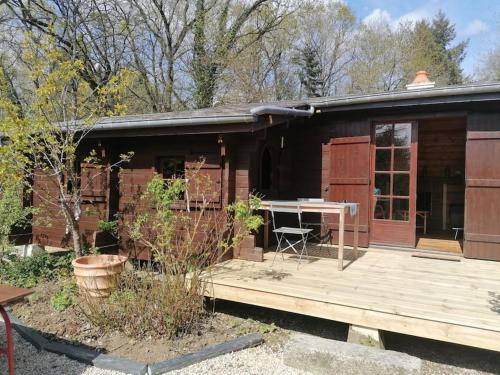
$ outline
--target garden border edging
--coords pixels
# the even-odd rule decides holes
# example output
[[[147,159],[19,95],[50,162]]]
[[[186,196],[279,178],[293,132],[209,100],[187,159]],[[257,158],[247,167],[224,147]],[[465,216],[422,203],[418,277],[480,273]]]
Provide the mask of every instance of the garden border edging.
[[[263,335],[260,333],[253,333],[241,336],[223,343],[209,346],[203,348],[198,351],[167,360],[151,364],[145,364],[124,358],[117,357],[97,352],[99,351],[51,340],[46,338],[30,327],[26,325],[18,319],[10,312],[8,313],[12,326],[21,336],[38,350],[42,350],[66,356],[70,358],[102,369],[120,371],[128,374],[137,375],[160,375],[172,371],[184,368],[199,362],[233,352],[260,345],[263,341]]]

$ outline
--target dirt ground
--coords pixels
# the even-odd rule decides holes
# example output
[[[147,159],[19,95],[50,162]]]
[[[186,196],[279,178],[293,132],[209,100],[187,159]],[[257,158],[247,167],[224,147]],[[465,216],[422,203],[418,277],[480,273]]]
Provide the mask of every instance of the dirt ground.
[[[104,335],[90,325],[78,308],[72,307],[61,313],[56,312],[48,303],[49,298],[57,289],[57,284],[47,283],[38,287],[36,293],[24,302],[13,305],[13,313],[24,322],[49,336],[56,336],[59,340],[72,341],[117,356],[133,359],[140,362],[156,362],[198,350],[205,346],[222,342],[250,332],[263,332],[267,347],[279,349],[287,339],[290,332],[301,332],[330,339],[346,341],[349,325],[337,322],[269,309],[230,302],[217,301],[214,306],[207,306],[214,313],[209,315],[197,330],[186,335],[172,339],[153,339],[135,340],[116,332]],[[403,352],[423,359],[423,375],[459,375],[500,374],[500,353],[388,332],[384,332],[384,339],[387,349]]]
[[[279,344],[286,340],[287,332],[270,323],[263,323],[248,317],[241,317],[236,315],[214,310],[212,305],[206,308],[210,310],[199,326],[194,331],[172,339],[148,337],[141,339],[135,339],[118,332],[103,333],[98,328],[91,325],[78,306],[72,306],[62,312],[55,311],[49,304],[50,297],[58,290],[58,286],[52,282],[46,282],[37,287],[35,293],[22,302],[12,305],[14,315],[29,326],[39,331],[45,336],[55,339],[99,350],[101,352],[145,363],[158,362],[196,351],[206,346],[221,343],[248,333],[257,332],[263,333],[266,341],[272,345]]]

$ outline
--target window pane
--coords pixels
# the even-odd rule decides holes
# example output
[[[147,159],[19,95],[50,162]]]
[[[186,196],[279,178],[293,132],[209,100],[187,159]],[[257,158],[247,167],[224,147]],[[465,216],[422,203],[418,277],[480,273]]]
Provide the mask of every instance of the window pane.
[[[388,198],[375,197],[374,214],[374,219],[390,219],[390,199]]]
[[[394,145],[397,146],[409,146],[411,143],[411,123],[402,123],[398,124],[394,124]]]
[[[383,147],[391,146],[392,144],[392,124],[381,124],[375,126],[375,140],[376,146]]]
[[[411,154],[410,149],[395,149],[394,152],[394,170],[399,171],[409,171],[410,169],[410,158]]]
[[[393,177],[393,194],[391,195],[402,196],[409,196],[409,174],[394,174]]]
[[[375,170],[378,171],[386,171],[390,170],[391,166],[391,150],[378,149],[377,151],[376,149],[376,163]]]
[[[164,179],[169,179],[183,177],[185,172],[184,165],[184,159],[180,158],[164,158],[161,161],[160,169],[161,167],[161,173]]]
[[[381,174],[377,173],[376,175],[375,173],[375,188],[374,195],[390,195],[390,174]]]
[[[408,221],[409,219],[409,201],[408,199],[404,199],[394,198],[392,202],[393,202],[393,205],[392,209],[393,211],[392,216],[392,220],[404,221]]]

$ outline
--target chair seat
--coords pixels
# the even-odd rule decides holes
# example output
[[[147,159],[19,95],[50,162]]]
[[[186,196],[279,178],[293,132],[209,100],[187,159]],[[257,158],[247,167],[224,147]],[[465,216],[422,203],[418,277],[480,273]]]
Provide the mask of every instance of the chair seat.
[[[289,227],[279,227],[281,228],[274,229],[273,232],[276,233],[295,234],[306,234],[312,231],[312,229],[305,229]]]
[[[322,226],[325,224],[321,222],[302,222],[302,225],[307,226]]]

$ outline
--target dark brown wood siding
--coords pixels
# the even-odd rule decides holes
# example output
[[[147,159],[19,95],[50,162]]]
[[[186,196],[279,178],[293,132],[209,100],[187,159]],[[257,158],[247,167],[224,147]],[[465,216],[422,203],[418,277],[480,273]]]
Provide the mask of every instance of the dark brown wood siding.
[[[473,113],[468,117],[467,132],[466,159],[466,173],[464,255],[469,258],[500,260],[500,132],[500,114],[482,113]]]
[[[90,150],[95,150],[101,159],[101,165],[80,163],[81,177],[82,199],[80,229],[83,236],[84,245],[88,247],[92,246],[94,241],[94,235],[97,229],[97,221],[109,219],[109,174],[106,169],[108,158],[105,145],[92,140],[82,145],[82,155],[81,160],[87,156]],[[54,178],[38,171],[33,178],[33,206],[39,210],[34,216],[33,235],[33,242],[40,245],[66,248],[72,246],[71,239],[62,212],[57,204],[58,198],[58,186]]]
[[[213,193],[210,197],[214,204],[220,205],[224,197],[230,195],[225,186],[227,182],[223,181],[223,177],[230,174],[225,174],[223,169],[224,165],[222,155],[221,145],[216,135],[195,137],[189,136],[171,137],[139,138],[140,142],[133,138],[123,138],[119,144],[120,153],[134,151],[134,156],[131,161],[123,166],[120,172],[118,187],[119,193],[118,211],[120,212],[124,222],[132,222],[137,209],[137,203],[140,197],[145,191],[148,183],[158,171],[159,161],[163,157],[173,158],[178,157],[184,160],[187,174],[194,168],[198,168],[200,161],[205,160],[200,172],[210,179]],[[120,252],[139,259],[149,259],[150,255],[148,251],[134,242],[125,230],[120,235],[121,239]],[[196,191],[190,191],[188,195],[192,205],[196,203],[198,197]]]

